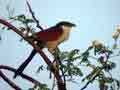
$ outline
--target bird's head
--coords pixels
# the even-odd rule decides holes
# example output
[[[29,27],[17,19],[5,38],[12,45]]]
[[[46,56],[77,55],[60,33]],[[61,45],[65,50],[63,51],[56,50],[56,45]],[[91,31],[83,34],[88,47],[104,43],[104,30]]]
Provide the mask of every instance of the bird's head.
[[[62,21],[58,23],[57,22],[56,27],[59,27],[63,29],[61,30],[67,31],[71,31],[72,27],[75,27],[76,25],[70,22],[66,21]]]

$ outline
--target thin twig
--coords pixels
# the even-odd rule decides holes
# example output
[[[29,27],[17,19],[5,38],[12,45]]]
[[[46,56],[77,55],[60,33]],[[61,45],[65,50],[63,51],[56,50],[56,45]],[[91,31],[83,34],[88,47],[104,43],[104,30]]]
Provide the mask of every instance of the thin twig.
[[[95,76],[84,85],[85,86],[80,89],[80,90],[84,90],[94,79],[95,81],[95,79],[98,75],[97,73]]]
[[[32,10],[30,5],[28,1],[26,0],[27,5],[30,13],[32,16],[32,17],[36,23],[36,27],[37,27],[43,31],[44,30],[41,26],[40,24],[39,26],[39,20],[37,20],[37,18],[35,16],[33,11]]]
[[[84,85],[85,86],[80,89],[80,90],[84,90],[90,83],[96,79],[96,77],[98,77],[103,68],[102,67],[98,73],[97,71],[97,74],[90,80]]]

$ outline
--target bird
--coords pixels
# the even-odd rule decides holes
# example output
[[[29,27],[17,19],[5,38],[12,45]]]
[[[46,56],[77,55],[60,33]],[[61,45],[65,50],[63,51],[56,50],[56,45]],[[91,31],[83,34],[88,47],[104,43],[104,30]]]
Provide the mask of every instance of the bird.
[[[59,45],[64,42],[67,41],[70,35],[70,33],[72,29],[72,27],[73,27],[77,26],[75,24],[68,21],[62,21],[55,24],[55,25],[48,28],[42,31],[37,32],[32,35],[33,36],[31,36],[27,38],[32,38],[35,42],[36,40],[38,44],[41,44],[39,45],[40,49],[47,48],[49,52],[53,55],[55,55],[56,52],[59,52],[58,44]],[[31,53],[27,59],[21,64],[15,72],[14,76],[12,77],[15,78],[23,72],[25,68],[30,62],[36,54],[37,53],[35,49],[33,49]]]

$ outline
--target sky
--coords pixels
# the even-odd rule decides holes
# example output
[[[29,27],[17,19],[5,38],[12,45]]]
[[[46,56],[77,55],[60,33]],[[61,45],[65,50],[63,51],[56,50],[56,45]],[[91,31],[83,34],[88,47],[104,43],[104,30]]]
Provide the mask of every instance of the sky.
[[[68,51],[76,48],[82,50],[82,51],[86,49],[91,43],[94,40],[99,40],[110,46],[112,46],[113,41],[112,38],[112,34],[115,30],[117,25],[120,25],[120,4],[119,6],[120,0],[29,0],[35,14],[43,28],[46,28],[56,24],[57,22],[62,21],[70,21],[76,24],[78,26],[74,28],[73,29],[71,33],[70,38],[67,42],[66,42],[62,44],[59,46],[62,52],[63,51]],[[32,48],[32,47],[25,42],[19,42],[20,37],[16,34],[14,32],[8,31],[0,31],[2,36],[3,41],[0,41],[0,64],[3,64],[15,67],[17,68],[24,60],[29,54]],[[6,4],[4,0],[0,0],[0,9],[2,13],[0,13],[0,18],[6,18],[7,14],[5,7],[7,4],[11,3],[11,7],[15,7],[15,15],[23,14],[24,12],[26,15],[30,15],[29,14],[25,0],[6,0]],[[36,55],[34,59],[29,65],[26,69],[25,72],[32,75],[37,79],[43,82],[48,82],[46,83],[50,84],[50,80],[48,80],[48,76],[45,71],[37,75],[35,72],[39,65],[43,63],[39,55]],[[24,90],[31,85],[31,84],[26,81],[22,80],[19,77],[13,81],[17,82],[20,86],[22,86]],[[10,90],[10,88],[0,77],[0,86],[1,90]],[[118,66],[117,66],[115,72],[113,69],[114,76],[119,78],[120,74],[117,70],[119,70],[120,68],[120,62],[116,61],[114,62],[116,62]],[[68,83],[68,86],[69,90],[80,90],[78,89],[81,88],[74,84]],[[99,88],[94,85],[90,85],[86,90],[99,90],[97,89]],[[5,73],[11,76],[12,76],[13,73],[9,72]]]

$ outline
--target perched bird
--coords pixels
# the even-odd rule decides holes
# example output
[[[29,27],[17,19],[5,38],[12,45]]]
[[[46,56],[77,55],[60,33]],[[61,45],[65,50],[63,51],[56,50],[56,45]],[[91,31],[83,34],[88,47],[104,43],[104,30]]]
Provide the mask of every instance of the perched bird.
[[[39,45],[41,49],[46,48],[47,48],[50,53],[54,55],[55,53],[59,51],[58,46],[58,45],[67,40],[68,40],[70,32],[73,26],[74,28],[76,25],[70,22],[64,21],[62,21],[53,26],[49,28],[42,31],[37,32],[31,36],[27,38],[32,38],[35,42],[36,40],[38,45],[38,43],[41,45]],[[30,62],[35,55],[37,53],[35,49],[34,48],[28,58],[24,61],[16,71],[14,77],[12,78],[16,78],[16,76],[21,74],[25,68]]]

